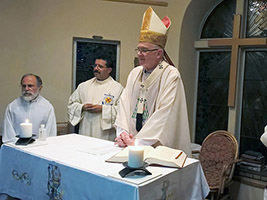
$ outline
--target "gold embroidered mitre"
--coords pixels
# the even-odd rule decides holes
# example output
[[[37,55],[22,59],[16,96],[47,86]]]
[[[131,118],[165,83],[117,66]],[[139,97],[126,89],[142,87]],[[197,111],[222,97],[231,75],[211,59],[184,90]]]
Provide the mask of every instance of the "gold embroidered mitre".
[[[171,24],[171,23],[170,19],[166,16],[161,20],[156,14],[150,6],[145,12],[143,18],[141,29],[140,37],[139,38],[139,42],[147,42],[161,46],[163,48],[164,48],[167,40],[167,32]]]

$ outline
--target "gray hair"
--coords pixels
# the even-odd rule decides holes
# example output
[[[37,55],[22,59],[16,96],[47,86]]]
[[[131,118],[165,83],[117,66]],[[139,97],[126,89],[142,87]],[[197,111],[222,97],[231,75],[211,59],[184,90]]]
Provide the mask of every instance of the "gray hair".
[[[20,83],[22,86],[22,82],[24,78],[30,76],[34,76],[36,78],[37,84],[38,87],[42,86],[42,79],[37,75],[30,73],[26,73],[28,74],[24,74],[21,79]]]

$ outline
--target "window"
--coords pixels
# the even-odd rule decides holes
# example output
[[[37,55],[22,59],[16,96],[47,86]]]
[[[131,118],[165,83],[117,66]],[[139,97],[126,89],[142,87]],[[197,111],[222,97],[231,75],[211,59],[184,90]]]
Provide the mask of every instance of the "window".
[[[118,80],[119,68],[118,70],[119,64],[119,47],[120,43],[119,41],[101,40],[90,39],[80,38],[74,38],[73,41],[74,48],[73,49],[74,51],[73,56],[74,54],[73,65],[73,90],[77,89],[76,88],[80,83],[90,79],[94,77],[92,65],[95,63],[95,59],[99,56],[104,55],[109,55],[115,65],[115,67],[112,71],[110,75],[115,79],[113,80]]]
[[[233,131],[239,142],[240,154],[248,150],[260,152],[267,158],[267,148],[263,145],[259,139],[262,134],[267,123],[267,46],[263,44],[257,43],[246,45],[240,44],[238,47],[239,51],[237,60],[237,74],[236,79],[235,102],[234,106],[228,106],[227,102],[230,85],[229,80],[232,63],[233,50],[229,44],[220,46],[212,45],[206,49],[199,50],[199,66],[198,85],[195,138],[196,143],[201,144],[206,136],[213,131],[221,129],[228,130],[231,126]],[[200,39],[216,40],[218,38],[234,39],[233,21],[237,19],[234,16],[236,12],[236,0],[225,0],[214,7],[207,18],[202,28]],[[266,42],[267,30],[267,1],[263,0],[247,0],[244,4],[244,12],[241,18],[241,31],[237,40],[244,38],[252,38],[258,41],[262,39]],[[252,171],[250,177],[266,181],[267,173],[261,172],[254,176]],[[230,111],[232,112],[230,118]]]
[[[201,52],[199,62],[198,92],[197,99],[197,110],[196,129],[196,133],[195,142],[201,144],[207,135],[212,132],[216,130],[227,130],[228,120],[228,112],[227,99],[228,93],[230,57],[230,52],[214,52]]]
[[[231,54],[229,49],[215,49],[201,50],[199,58],[199,70],[198,85],[197,104],[195,142],[201,144],[208,134],[216,130],[227,130],[228,122],[228,108],[227,103],[229,84],[230,62]],[[212,11],[208,17],[203,27],[201,34],[201,39],[206,38],[231,38],[233,35],[233,17],[235,10],[235,1],[231,0],[225,0]]]

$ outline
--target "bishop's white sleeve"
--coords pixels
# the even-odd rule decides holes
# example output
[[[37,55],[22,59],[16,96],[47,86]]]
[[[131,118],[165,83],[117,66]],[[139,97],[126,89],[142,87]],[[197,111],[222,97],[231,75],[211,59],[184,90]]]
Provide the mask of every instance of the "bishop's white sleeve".
[[[155,139],[146,139],[148,140],[142,139],[136,139],[138,143],[138,145],[149,146],[151,146],[157,142],[159,141]]]
[[[82,111],[83,104],[82,104],[78,90],[77,88],[71,96],[70,96],[68,104],[68,114],[69,122],[74,126],[78,124],[82,119],[83,118]]]
[[[128,135],[129,133],[123,129],[119,127],[116,127],[116,137],[119,137],[122,132],[126,132]]]
[[[15,124],[12,121],[11,111],[9,110],[12,109],[8,106],[6,109],[5,113],[5,117],[3,122],[2,135],[2,142],[4,143],[11,142],[15,142],[17,140],[16,135],[17,135],[13,126]]]

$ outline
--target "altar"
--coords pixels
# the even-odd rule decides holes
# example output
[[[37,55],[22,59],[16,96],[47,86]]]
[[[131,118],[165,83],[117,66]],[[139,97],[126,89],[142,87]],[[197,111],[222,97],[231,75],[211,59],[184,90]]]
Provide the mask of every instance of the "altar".
[[[109,158],[122,150],[112,142],[75,134],[65,135],[47,138],[46,141],[38,141],[26,146],[19,146],[11,143],[3,145],[0,150],[0,193],[5,193],[11,196],[25,200],[48,199],[62,199],[66,200],[81,199],[90,199],[94,200],[101,199],[118,200],[116,199],[137,200],[175,199],[188,200],[204,200],[210,191],[200,164],[198,160],[187,158],[185,165],[182,169],[150,166],[147,169],[153,174],[146,177],[134,177],[120,178],[118,172],[124,168],[122,164],[104,162]]]

